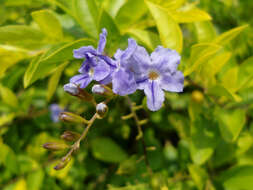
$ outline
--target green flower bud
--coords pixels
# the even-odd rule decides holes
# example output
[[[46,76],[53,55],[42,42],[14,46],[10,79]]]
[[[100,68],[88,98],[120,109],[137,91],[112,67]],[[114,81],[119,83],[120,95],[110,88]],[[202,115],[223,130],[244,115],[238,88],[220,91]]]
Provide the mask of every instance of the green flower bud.
[[[53,168],[56,170],[60,170],[66,167],[66,166],[69,162],[71,159],[71,157],[69,157],[63,161],[61,161]]]
[[[63,143],[53,142],[47,142],[49,143],[45,143],[43,146],[43,148],[54,151],[61,150],[63,150],[69,147],[69,146]]]
[[[75,132],[69,131],[65,131],[61,136],[62,139],[66,141],[75,141],[80,138],[80,134],[79,134]]]
[[[67,112],[61,112],[59,116],[60,120],[64,121],[65,122],[80,123],[87,123],[89,122],[82,117],[73,113]]]

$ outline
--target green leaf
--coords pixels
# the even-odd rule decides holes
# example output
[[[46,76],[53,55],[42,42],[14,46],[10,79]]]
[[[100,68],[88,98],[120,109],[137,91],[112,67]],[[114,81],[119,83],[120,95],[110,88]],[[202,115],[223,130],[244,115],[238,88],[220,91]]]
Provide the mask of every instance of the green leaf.
[[[195,164],[200,165],[206,162],[211,156],[212,155],[217,144],[218,132],[218,126],[212,121],[208,120],[203,117],[199,117],[192,123],[191,130],[191,142],[190,151],[192,159]]]
[[[237,85],[237,90],[240,90],[245,88],[250,87],[250,83],[248,82],[252,81],[253,77],[253,56],[249,58],[245,61],[239,66],[238,76]]]
[[[185,71],[184,72],[184,76],[188,76],[189,75],[200,67],[200,66],[208,61],[221,49],[221,46],[220,46],[213,44],[204,43],[202,44],[197,44],[193,46],[192,45],[191,52],[190,65],[186,67]]]
[[[245,110],[240,109],[232,110],[228,110],[222,109],[217,107],[215,111],[215,115],[219,124],[219,129],[223,138],[228,142],[235,142],[238,137],[245,124],[246,120],[246,115]]]
[[[118,12],[125,2],[125,0],[104,0],[103,3],[103,8],[114,18],[117,14]]]
[[[136,166],[138,162],[138,159],[136,155],[131,156],[129,159],[122,161],[124,162],[121,162],[116,172],[119,175],[124,175],[128,174],[128,175],[130,174],[131,175],[135,173],[136,171],[136,167],[138,166]]]
[[[224,190],[252,190],[253,184],[253,166],[249,165],[244,165],[246,166],[238,166],[233,168],[226,171],[220,176],[220,180],[224,188]]]
[[[128,30],[127,33],[133,36],[138,39],[139,42],[143,44],[152,51],[160,44],[160,40],[158,35],[156,33],[145,30],[137,29],[132,28],[134,29],[132,29]]]
[[[76,41],[62,45],[58,45],[50,49],[44,54],[33,59],[25,73],[24,78],[24,87],[26,88],[37,80],[45,77],[49,74],[55,71],[59,65],[63,64],[65,61],[73,59],[72,51],[75,49],[82,47],[80,46],[90,45],[94,42],[88,39],[81,39]]]
[[[28,174],[27,179],[27,189],[30,190],[40,190],[43,185],[43,180],[45,175],[43,170],[41,169],[37,169],[39,170],[36,170]]]
[[[0,143],[0,151],[1,155],[0,162],[1,164],[1,161],[6,168],[6,170],[8,170],[13,174],[18,174],[19,172],[19,167],[18,162],[16,156],[16,155],[12,149],[8,146],[5,144]]]
[[[59,66],[51,77],[50,77],[48,85],[47,97],[47,101],[51,101],[50,100],[52,97],[56,89],[59,82],[61,76],[64,69],[68,64],[70,62],[67,62]]]
[[[222,75],[221,81],[223,86],[229,91],[233,93],[236,92],[237,88],[238,88],[237,84],[238,78],[238,70],[239,70],[238,66],[236,66],[229,69],[229,70]]]
[[[214,41],[212,40],[216,38],[216,33],[215,29],[213,25],[210,21],[205,21],[201,22],[195,22],[194,25],[196,33],[196,37],[197,37],[199,43],[209,42]]]
[[[171,16],[161,7],[150,2],[146,1],[147,7],[148,5],[149,10],[156,22],[162,44],[164,47],[174,49],[178,51],[179,52],[181,52],[183,45],[183,39],[182,32],[179,26]]]
[[[225,45],[236,37],[244,30],[248,27],[248,25],[244,25],[244,26],[237,27],[226,32],[225,32],[216,38],[213,42],[214,43],[221,45],[225,46],[223,45]]]
[[[203,190],[205,186],[206,182],[208,178],[208,175],[204,169],[199,167],[200,166],[193,165],[189,165],[188,168],[190,174],[192,178],[197,186],[199,190]]]
[[[41,47],[46,43],[42,40],[44,40],[44,34],[38,30],[33,28],[29,26],[15,25],[8,25],[10,26],[6,26],[0,27],[0,44],[10,45],[27,48],[28,49],[36,49]]]
[[[0,83],[0,92],[3,102],[4,102],[8,105],[14,107],[18,107],[18,100],[15,94],[13,93],[15,92],[10,91],[12,90],[8,88],[3,86]]]
[[[193,9],[178,11],[171,11],[170,14],[171,16],[176,22],[181,23],[187,23],[198,22],[203,21],[210,20],[212,19],[210,15],[204,11],[201,10],[197,8],[191,8]]]
[[[97,159],[105,162],[109,162],[118,163],[123,161],[127,159],[127,157],[128,157],[126,153],[123,149],[111,139],[110,138],[102,137],[104,138],[99,138],[92,140],[91,144],[91,148],[93,156]]]
[[[52,11],[48,10],[38,10],[40,11],[36,11],[32,12],[32,16],[33,18],[39,26],[40,28],[43,32],[46,35],[50,38],[56,40],[61,40],[63,36],[63,33],[61,25],[59,21],[55,16]]]
[[[84,30],[85,32],[91,36],[96,38],[98,34],[97,25],[98,15],[98,9],[96,4],[94,0],[72,0],[73,4],[72,5],[72,11],[76,18],[78,22]]]
[[[128,0],[120,9],[117,14],[115,18],[115,21],[118,25],[121,30],[127,29],[129,27],[135,23],[139,19],[147,12],[147,8],[145,5],[144,0]]]

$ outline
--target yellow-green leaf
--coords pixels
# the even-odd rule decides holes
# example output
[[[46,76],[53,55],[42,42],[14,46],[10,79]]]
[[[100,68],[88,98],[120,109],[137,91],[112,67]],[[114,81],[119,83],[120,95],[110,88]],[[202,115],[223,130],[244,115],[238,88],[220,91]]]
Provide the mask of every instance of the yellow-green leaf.
[[[186,10],[180,11],[182,10],[176,11],[171,11],[170,14],[171,16],[176,22],[181,23],[187,23],[203,21],[211,20],[212,19],[210,15],[208,13],[197,8],[193,8],[193,9]]]
[[[137,29],[129,29],[127,33],[133,36],[139,40],[137,41],[139,41],[143,44],[148,48],[153,51],[160,43],[160,41],[159,37],[156,33],[145,30]]]
[[[10,91],[12,90],[8,88],[3,86],[0,83],[0,92],[3,102],[4,102],[8,105],[12,106],[13,107],[17,107],[18,105],[18,100],[15,94],[13,93],[15,92]]]
[[[181,52],[183,45],[183,41],[182,32],[179,26],[174,19],[170,16],[166,10],[159,6],[150,2],[146,1],[147,7],[148,5],[149,10],[156,22],[156,23],[159,33],[161,41],[164,47],[174,49],[178,51],[179,52]]]
[[[210,42],[214,39],[215,39],[216,35],[216,33],[215,29],[213,25],[210,21],[203,21],[201,22],[195,22],[194,24],[196,33],[196,37],[197,37],[199,43]]]
[[[248,27],[248,25],[244,25],[244,26],[237,27],[226,32],[225,32],[216,38],[213,42],[220,45],[225,45],[240,34],[240,33]]]
[[[40,11],[36,11],[32,12],[32,16],[33,18],[39,26],[41,30],[42,30],[44,34],[53,39],[57,40],[62,39],[63,35],[63,33],[61,25],[59,21],[53,13],[52,11],[48,10],[38,10]]]
[[[18,180],[13,190],[26,190],[27,188],[26,182],[24,178],[22,178]]]
[[[70,62],[67,62],[63,64],[58,67],[57,69],[50,78],[48,84],[47,99],[49,102],[55,92],[56,89],[59,82],[61,76],[64,69],[67,65]]]

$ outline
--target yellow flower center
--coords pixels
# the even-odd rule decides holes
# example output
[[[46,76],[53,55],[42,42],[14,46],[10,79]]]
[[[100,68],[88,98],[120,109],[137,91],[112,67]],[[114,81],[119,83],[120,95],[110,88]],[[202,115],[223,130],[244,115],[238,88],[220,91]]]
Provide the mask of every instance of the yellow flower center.
[[[150,71],[149,74],[149,79],[152,80],[156,80],[159,76],[159,74],[158,73],[154,71]]]
[[[94,72],[94,69],[92,67],[89,71],[89,75],[92,76],[93,76]]]

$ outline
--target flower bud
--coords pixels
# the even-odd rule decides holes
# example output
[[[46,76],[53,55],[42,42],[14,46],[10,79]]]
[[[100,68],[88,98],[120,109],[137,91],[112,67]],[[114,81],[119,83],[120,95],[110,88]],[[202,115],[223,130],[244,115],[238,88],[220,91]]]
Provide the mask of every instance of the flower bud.
[[[66,166],[69,162],[71,159],[71,157],[69,157],[63,161],[62,160],[53,168],[56,170],[60,170],[66,167]]]
[[[61,136],[62,139],[68,141],[76,141],[78,138],[79,140],[80,134],[70,131],[65,131]]]
[[[93,96],[84,90],[80,88],[80,87],[73,83],[67,83],[69,84],[65,84],[63,88],[65,89],[63,90],[73,96],[75,96],[85,101],[89,101],[89,102],[93,101]]]
[[[203,93],[201,91],[195,90],[192,92],[191,98],[192,96],[192,100],[196,102],[197,103],[202,103],[204,99]]]
[[[63,87],[65,92],[66,92],[74,96],[76,96],[80,93],[79,92],[77,85],[76,85],[73,83],[67,83],[69,84],[65,84]]]
[[[96,109],[97,114],[99,115],[99,119],[102,119],[106,114],[108,110],[108,108],[106,104],[102,102],[102,103],[97,104]]]
[[[65,122],[80,123],[88,123],[88,121],[84,119],[84,118],[78,115],[68,112],[61,112],[59,116],[60,120],[64,121]]]
[[[54,151],[61,150],[68,148],[68,145],[64,144],[65,143],[51,142],[47,142],[49,143],[45,143],[43,146],[43,148]]]
[[[108,87],[104,85],[97,84],[93,86],[92,89],[92,93],[97,94],[108,96],[112,96],[113,94],[112,90]]]

